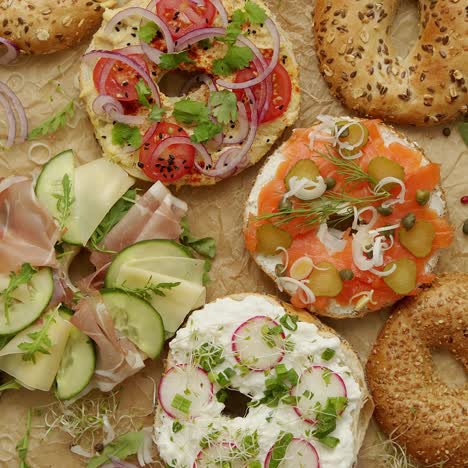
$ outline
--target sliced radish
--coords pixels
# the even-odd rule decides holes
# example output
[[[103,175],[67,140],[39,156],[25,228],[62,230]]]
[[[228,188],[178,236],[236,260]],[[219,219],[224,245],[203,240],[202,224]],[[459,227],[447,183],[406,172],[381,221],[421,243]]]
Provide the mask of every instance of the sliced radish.
[[[280,468],[320,468],[319,456],[313,445],[304,439],[294,438],[289,444],[282,460],[275,464]],[[274,445],[268,453],[264,466],[265,468],[269,468],[273,453]]]
[[[291,394],[297,398],[297,403],[294,409],[298,415],[302,417],[307,423],[314,424],[318,405],[323,409],[326,405],[328,398],[337,397],[347,397],[347,391],[345,383],[340,375],[323,366],[313,366],[305,371],[300,378],[296,386],[291,390]]]
[[[232,336],[232,350],[237,361],[241,364],[255,371],[262,371],[273,368],[277,364],[283,359],[284,351],[284,344],[285,336],[278,322],[266,316],[254,316],[241,324],[234,332]],[[276,333],[279,329],[280,332]]]
[[[233,459],[234,452],[237,447],[234,443],[224,442],[219,443],[214,443],[199,452],[193,465],[193,468],[222,467],[226,464],[232,468],[241,468],[245,466],[245,463],[240,460]]]
[[[198,416],[204,413],[206,407],[211,401],[213,397],[213,385],[210,381],[207,372],[200,368],[187,365],[178,365],[171,368],[165,373],[161,379],[158,390],[158,398],[162,408],[170,417],[180,419],[185,419]]]

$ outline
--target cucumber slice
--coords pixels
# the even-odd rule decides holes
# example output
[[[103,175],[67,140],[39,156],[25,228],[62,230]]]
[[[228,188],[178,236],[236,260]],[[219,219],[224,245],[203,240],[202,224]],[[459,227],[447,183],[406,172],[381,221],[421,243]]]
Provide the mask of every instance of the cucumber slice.
[[[81,392],[89,383],[94,373],[96,364],[96,357],[94,344],[91,339],[77,328],[72,326],[64,352],[62,356],[56,378],[56,395],[58,399],[65,400],[73,398]],[[70,309],[61,307],[58,312],[65,320],[69,320],[73,313]]]
[[[9,308],[9,322],[7,322],[5,314],[5,309],[2,296],[0,298],[0,335],[8,335],[15,334],[22,330],[35,321],[47,307],[52,297],[54,286],[52,272],[51,268],[44,268],[33,274],[30,283],[18,287],[13,293],[14,302]],[[7,276],[0,278],[0,291],[4,290],[8,285],[9,280]]]
[[[164,344],[164,329],[163,322],[159,313],[147,302],[134,295],[115,289],[100,290],[107,309],[112,317],[115,328],[124,335],[142,351],[147,354],[150,358],[154,359],[160,355]]]
[[[107,272],[105,280],[105,288],[112,288],[117,286],[117,277],[123,265],[129,261],[160,257],[180,257],[193,258],[189,250],[185,247],[172,240],[149,240],[136,243],[122,250],[114,259]]]

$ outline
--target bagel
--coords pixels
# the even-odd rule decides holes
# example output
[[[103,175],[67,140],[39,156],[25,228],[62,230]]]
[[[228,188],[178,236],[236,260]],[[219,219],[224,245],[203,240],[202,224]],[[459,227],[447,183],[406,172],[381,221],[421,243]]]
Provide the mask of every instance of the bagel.
[[[24,54],[49,54],[75,46],[93,34],[99,27],[104,9],[101,5],[104,0],[32,0],[10,1],[6,0],[0,3],[0,36],[12,41]]]
[[[445,348],[453,354],[468,372],[467,330],[468,326],[468,274],[451,273],[443,275],[436,280],[431,288],[427,289],[415,298],[409,298],[402,302],[383,327],[371,353],[367,365],[367,375],[376,406],[375,417],[386,434],[390,435],[403,445],[411,456],[423,463],[432,466],[441,464],[445,467],[464,467],[468,459],[468,417],[466,404],[468,400],[468,384],[461,387],[449,387],[434,374],[431,352],[433,348]]]
[[[347,107],[363,116],[377,117],[390,122],[420,126],[437,125],[454,119],[461,113],[466,113],[468,108],[466,48],[465,2],[443,0],[433,2],[419,1],[421,31],[418,39],[406,58],[398,57],[390,37],[391,25],[399,4],[399,0],[387,0],[376,2],[357,0],[351,4],[346,0],[317,0],[314,15],[315,44],[321,72],[332,94]]]
[[[298,70],[291,43],[271,13],[261,0],[250,0],[241,6],[232,0],[224,0],[216,3],[230,21],[246,5],[259,9],[267,18],[264,24],[243,23],[240,27],[243,32],[242,41],[250,42],[264,61],[262,54],[270,61],[271,50],[279,50],[279,61],[271,75],[252,88],[255,99],[246,101],[243,89],[235,90],[236,96],[228,94],[230,83],[250,81],[256,61],[246,61],[238,70],[223,72],[214,66],[223,61],[230,48],[222,37],[228,29],[224,28],[222,15],[217,13],[213,3],[209,0],[199,7],[192,5],[205,20],[209,28],[178,23],[189,32],[180,37],[179,26],[175,27],[174,21],[180,21],[186,4],[182,2],[179,12],[174,12],[173,2],[166,10],[164,1],[159,2],[155,10],[147,6],[147,0],[136,0],[131,5],[139,7],[139,11],[128,8],[105,12],[103,25],[95,35],[82,64],[80,73],[81,93],[105,157],[119,164],[132,175],[141,179],[181,185],[209,185],[239,172],[255,163],[265,155],[287,126],[292,125],[297,118],[300,98]],[[149,106],[141,105],[135,85],[137,78],[124,79],[128,74],[118,80],[117,64],[105,80],[104,73],[102,51],[130,55],[150,71],[148,79],[154,83],[151,105],[160,100],[161,115],[153,120]],[[224,93],[218,104],[234,97],[234,112],[227,121],[216,120],[210,99],[218,91]],[[154,15],[169,28],[164,36],[160,31],[150,46],[139,36]],[[134,143],[118,142],[113,137],[116,121],[130,125],[138,141]],[[192,105],[193,101],[206,115],[196,114],[194,121],[177,114],[176,107],[183,104]],[[156,63],[177,53],[188,54],[186,61],[175,65],[172,72],[166,69],[169,65]],[[194,43],[184,50],[184,39],[203,30],[207,30],[208,43]],[[168,40],[180,45],[181,52],[154,57],[166,48]],[[208,135],[195,134],[201,124],[221,131],[208,140]],[[157,148],[162,141],[174,136],[183,142],[170,144],[171,151]],[[112,98],[103,108],[98,105],[104,93]],[[258,116],[259,125],[253,126],[251,107]],[[115,83],[122,83],[123,94],[115,90]],[[177,85],[178,73],[182,73],[183,85]],[[244,53],[249,51],[245,43],[238,42]],[[269,101],[267,91],[270,84],[273,92]],[[274,37],[279,38],[279,49],[275,45]],[[116,14],[123,19],[115,25]],[[105,92],[98,93],[99,86],[104,86]],[[173,13],[168,21],[167,10]],[[190,83],[199,83],[193,88]],[[121,113],[116,117],[116,108]],[[225,86],[219,84],[224,79]]]
[[[449,246],[453,235],[452,230],[444,219],[445,203],[439,183],[439,167],[426,159],[421,149],[390,127],[378,121],[353,119],[346,117],[319,116],[320,122],[310,129],[296,129],[292,137],[269,158],[257,177],[247,201],[244,218],[244,232],[247,248],[260,268],[275,281],[280,290],[284,290],[290,295],[295,306],[308,308],[317,314],[337,318],[358,317],[390,305],[407,294],[417,294],[419,286],[435,279],[431,273],[437,263],[440,248]],[[415,213],[419,225],[430,223],[425,229],[437,231],[423,253],[408,245],[406,228],[403,228],[403,218]],[[374,199],[379,190],[373,189],[372,176],[380,179],[391,174],[398,175],[400,188],[389,188],[393,202]],[[404,288],[394,285],[395,277],[371,265],[400,270],[399,276],[405,271],[404,263],[415,263],[417,267],[411,266],[413,280]],[[390,238],[390,245],[383,247],[387,240],[376,241],[386,225],[395,229]],[[425,188],[426,198],[424,206],[420,206],[416,199],[416,190]],[[372,217],[363,220],[379,227],[369,230],[372,226],[356,223],[356,219],[366,212]],[[305,181],[315,192],[301,194],[299,185]],[[326,178],[334,178],[335,186],[327,190]],[[297,171],[294,188],[287,180]],[[391,213],[376,210],[381,210],[389,202]],[[346,132],[344,141],[334,135]],[[352,159],[347,161],[341,154],[342,150]],[[395,261],[400,262],[398,268],[388,266]],[[405,191],[397,203],[399,189]],[[372,255],[363,252],[372,247]],[[348,177],[358,177],[354,183]],[[381,165],[383,173],[375,170]],[[296,210],[306,208],[305,214]],[[361,136],[359,128],[368,136]],[[320,269],[328,271],[321,275]]]
[[[155,419],[155,436],[161,458],[172,466],[214,466],[208,463],[221,460],[233,462],[231,466],[244,466],[255,459],[260,466],[268,466],[270,449],[283,431],[293,433],[295,441],[302,440],[307,450],[307,466],[315,466],[340,468],[353,466],[373,410],[373,404],[368,394],[363,370],[358,357],[348,343],[314,317],[270,296],[246,293],[233,295],[218,299],[191,315],[185,327],[181,328],[171,343],[165,370],[158,391],[159,404]],[[210,376],[215,376],[225,372],[226,367],[233,368],[237,375],[231,377],[230,388],[256,401],[264,395],[264,378],[273,377],[276,370],[261,372],[260,368],[269,366],[261,353],[255,353],[256,360],[245,366],[239,363],[231,350],[231,337],[242,337],[241,326],[253,319],[278,320],[287,314],[296,315],[300,321],[296,330],[282,326],[292,344],[296,342],[293,361],[286,350],[281,363],[296,370],[299,376],[304,375],[300,369],[309,368],[312,358],[315,366],[322,365],[340,373],[349,388],[349,404],[337,422],[336,430],[329,435],[339,437],[340,441],[335,448],[326,448],[309,430],[318,427],[305,422],[287,402],[266,404],[250,407],[246,416],[231,418],[221,414],[225,404],[211,401],[198,418],[193,413],[185,416],[181,413],[169,415],[166,401],[174,383],[179,384],[174,390],[187,395],[179,381],[167,382],[167,377],[174,374],[174,369],[192,363],[193,356],[199,355],[197,345],[207,344],[220,347],[224,360],[220,359],[211,368]],[[241,441],[249,434],[256,440],[256,451],[239,454],[243,459],[236,455],[236,448],[245,448]],[[293,457],[282,463],[285,468],[303,466],[298,459]],[[333,356],[327,361],[321,353],[328,348]],[[219,383],[214,383],[216,391],[222,388]],[[253,338],[249,346],[258,346]],[[232,449],[224,453],[222,447]],[[290,392],[294,394],[294,384]],[[218,434],[214,438],[208,434]]]

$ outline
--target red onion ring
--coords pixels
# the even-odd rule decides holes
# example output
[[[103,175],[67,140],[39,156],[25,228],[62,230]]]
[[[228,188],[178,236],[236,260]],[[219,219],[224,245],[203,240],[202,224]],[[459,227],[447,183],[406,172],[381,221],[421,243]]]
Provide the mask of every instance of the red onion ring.
[[[158,89],[156,85],[149,74],[146,70],[133,60],[125,55],[118,52],[113,51],[99,50],[93,50],[93,51],[86,53],[83,57],[84,60],[90,60],[98,58],[107,58],[117,60],[122,62],[126,64],[136,71],[146,83],[149,87],[156,104],[160,107],[161,103]]]
[[[16,59],[18,57],[20,48],[13,42],[9,40],[2,37],[0,37],[0,44],[3,44],[6,48],[6,53],[0,57],[0,65],[6,65],[10,63]]]
[[[98,115],[102,116],[107,115],[113,120],[123,123],[131,125],[142,125],[145,121],[145,116],[125,115],[123,106],[118,100],[110,96],[106,95],[99,95],[94,101],[92,105],[93,111]]]
[[[161,60],[161,55],[164,53],[160,50],[155,48],[150,46],[150,45],[143,41],[141,41],[141,47],[144,53],[148,58],[150,61],[157,65],[159,65]]]
[[[238,144],[242,143],[246,138],[248,134],[249,130],[249,123],[245,106],[243,102],[237,102],[238,113],[239,129],[237,135],[229,139],[225,139],[225,144],[229,145]]]
[[[225,27],[227,26],[229,22],[228,20],[228,16],[225,8],[220,0],[210,0],[213,5],[216,9],[217,10],[222,22]]]
[[[0,81],[0,93],[4,95],[8,99],[11,104],[12,109],[16,112],[20,124],[21,130],[20,134],[18,135],[19,141],[17,142],[21,143],[27,139],[28,131],[28,122],[25,110],[20,100],[14,92],[4,83]],[[13,121],[14,119],[14,113],[13,115]],[[8,115],[6,119],[9,119]],[[15,127],[16,129],[16,122]]]
[[[185,82],[180,92],[183,95],[187,94],[190,89],[194,84],[202,82],[208,87],[211,92],[219,91],[212,77],[206,74],[201,74],[191,78]]]
[[[168,53],[174,53],[174,42],[170,31],[166,23],[158,16],[154,13],[145,8],[139,7],[130,7],[117,13],[107,24],[104,31],[109,32],[113,28],[120,22],[126,18],[130,16],[138,15],[144,17],[144,18],[157,24],[160,29],[166,43]]]
[[[209,27],[195,30],[188,33],[182,36],[177,40],[175,42],[175,51],[181,51],[189,46],[202,40],[225,35],[227,31],[223,28],[215,27]]]
[[[5,114],[7,119],[8,127],[8,131],[7,140],[4,147],[8,148],[12,147],[14,143],[16,134],[16,122],[12,105],[11,104],[8,99],[5,98],[3,94],[0,94],[0,104],[5,110]]]
[[[243,89],[251,87],[265,80],[273,71],[278,61],[280,50],[280,36],[275,24],[269,17],[265,22],[265,26],[268,28],[273,40],[273,53],[271,61],[263,71],[259,73],[257,77],[240,83],[236,83],[223,80],[217,80],[218,85],[228,89]],[[240,41],[242,42],[242,36],[239,36]],[[249,46],[253,52],[255,51]]]

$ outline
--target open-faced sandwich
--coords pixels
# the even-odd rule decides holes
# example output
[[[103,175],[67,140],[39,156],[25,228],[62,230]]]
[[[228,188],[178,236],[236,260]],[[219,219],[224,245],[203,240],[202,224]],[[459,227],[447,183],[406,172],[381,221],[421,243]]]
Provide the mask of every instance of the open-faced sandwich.
[[[248,200],[245,213],[245,236],[247,247],[260,267],[276,282],[279,288],[290,294],[294,305],[308,308],[319,314],[340,318],[362,315],[392,304],[403,296],[416,294],[420,285],[432,282],[440,248],[448,247],[452,239],[452,230],[444,217],[445,204],[439,184],[440,176],[439,165],[429,162],[418,147],[396,131],[377,120],[362,120],[343,117],[318,116],[319,122],[310,129],[296,129],[292,136],[267,162],[260,172]]]
[[[162,0],[148,4],[146,0],[141,0],[117,12],[109,10],[105,12],[103,26],[95,35],[81,66],[81,93],[105,157],[119,164],[134,176],[147,180],[169,183],[197,185],[212,184],[253,164],[263,157],[288,125],[296,121],[299,105],[298,70],[290,42],[270,12],[260,0],[248,0],[240,5],[230,0],[208,0],[197,2]]]

